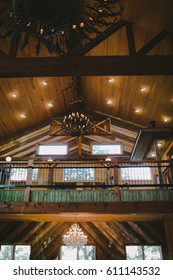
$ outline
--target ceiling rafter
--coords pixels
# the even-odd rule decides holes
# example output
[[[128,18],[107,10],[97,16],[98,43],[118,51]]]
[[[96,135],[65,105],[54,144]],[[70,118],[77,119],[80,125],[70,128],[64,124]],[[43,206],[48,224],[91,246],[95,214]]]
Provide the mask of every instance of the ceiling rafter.
[[[109,28],[103,33],[97,36],[95,40],[91,41],[84,47],[80,49],[79,49],[72,53],[74,55],[84,55],[101,43],[109,37],[120,29],[128,24],[128,22],[123,20],[117,21],[114,25]]]
[[[2,58],[0,66],[0,78],[11,77],[11,78],[18,77],[40,77],[63,76],[94,76],[123,75],[125,76],[134,75],[138,76],[143,75],[173,75],[173,55],[157,55],[147,56],[138,55],[134,56],[82,56],[58,57],[26,58]]]
[[[131,22],[126,22],[126,31],[128,44],[129,52],[130,55],[134,55],[136,54],[136,50],[135,41],[133,29],[133,23]]]
[[[155,36],[146,44],[135,54],[140,55],[145,55],[150,51],[169,35],[169,32],[168,32],[164,30],[163,30]]]

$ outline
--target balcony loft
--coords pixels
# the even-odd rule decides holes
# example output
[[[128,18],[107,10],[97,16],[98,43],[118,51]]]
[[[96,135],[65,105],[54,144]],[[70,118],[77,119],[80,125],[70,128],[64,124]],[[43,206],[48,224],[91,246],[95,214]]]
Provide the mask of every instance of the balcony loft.
[[[172,170],[173,166],[171,161],[120,161],[109,166],[100,161],[92,163],[86,162],[47,162],[30,160],[28,161],[15,161],[8,164],[5,162],[1,162],[0,206],[2,219],[10,215],[11,219],[17,215],[19,220],[23,214],[26,220],[30,218],[34,219],[34,214],[37,214],[37,219],[49,220],[53,218],[55,220],[65,219],[69,221],[75,217],[80,220],[105,219],[127,219],[127,215],[129,215],[128,219],[140,220],[144,218],[148,220],[157,219],[161,219],[166,216],[168,219],[173,213],[173,209],[172,205],[173,197],[173,189]]]

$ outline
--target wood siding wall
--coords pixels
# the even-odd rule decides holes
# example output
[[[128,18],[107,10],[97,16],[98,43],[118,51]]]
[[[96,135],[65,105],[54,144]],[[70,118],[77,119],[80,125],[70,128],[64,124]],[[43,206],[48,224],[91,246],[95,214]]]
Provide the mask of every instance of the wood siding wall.
[[[115,195],[115,191],[113,189],[111,190],[102,189],[98,187],[98,189],[94,189],[68,190],[31,190],[30,198],[29,201],[36,202],[112,202],[116,201]],[[128,202],[129,201],[173,201],[173,190],[157,190],[120,190],[120,201]],[[25,190],[15,190],[0,190],[0,202],[19,202],[24,201]]]

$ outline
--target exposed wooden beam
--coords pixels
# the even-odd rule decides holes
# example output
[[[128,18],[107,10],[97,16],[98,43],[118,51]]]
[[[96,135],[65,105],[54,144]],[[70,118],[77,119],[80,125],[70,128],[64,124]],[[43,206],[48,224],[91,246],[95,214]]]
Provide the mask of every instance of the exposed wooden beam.
[[[20,37],[22,36],[18,35],[17,38],[14,43],[11,44],[9,53],[9,57],[14,58],[16,58],[17,54],[20,41]]]
[[[82,136],[79,136],[77,139],[78,144],[77,142],[78,148],[78,155],[80,156],[82,153]]]
[[[133,123],[129,121],[124,120],[122,119],[109,114],[107,114],[103,112],[90,110],[89,108],[84,107],[85,112],[89,114],[91,114],[96,117],[100,117],[102,118],[104,117],[111,118],[111,123],[114,125],[116,125],[129,130],[137,132],[138,131],[143,128],[145,127],[138,124]]]
[[[170,31],[168,35],[169,39],[172,52],[173,54],[173,33],[171,32]]]
[[[98,36],[93,40],[88,43],[84,48],[79,49],[74,52],[73,51],[73,55],[83,55],[85,54],[94,48],[109,37],[110,36],[127,24],[129,22],[123,21],[125,20],[120,20],[111,27],[108,29],[103,33]]]
[[[131,55],[135,55],[136,53],[135,41],[134,37],[133,28],[133,23],[129,22],[127,22],[126,25],[126,30],[128,43],[129,53]]]
[[[0,66],[0,78],[9,77],[13,78],[16,77],[34,77],[67,76],[77,75],[80,76],[96,76],[119,75],[173,75],[173,56],[168,55],[154,56],[143,56],[138,55],[134,56],[84,56],[58,57],[26,58],[2,58]]]
[[[89,214],[107,214],[105,215],[113,214],[117,215],[122,214],[149,214],[154,213],[161,214],[173,214],[173,205],[171,201],[148,201],[144,202],[140,201],[141,202],[98,202],[93,204],[92,202],[72,203],[67,203],[63,202],[57,203],[52,202],[48,203],[40,202],[41,203],[33,202],[0,202],[0,214],[59,214],[67,214],[67,215],[71,214],[73,215],[81,213]]]
[[[168,32],[163,30],[152,39],[136,53],[139,55],[144,55],[148,53],[150,51],[164,39],[168,36]]]

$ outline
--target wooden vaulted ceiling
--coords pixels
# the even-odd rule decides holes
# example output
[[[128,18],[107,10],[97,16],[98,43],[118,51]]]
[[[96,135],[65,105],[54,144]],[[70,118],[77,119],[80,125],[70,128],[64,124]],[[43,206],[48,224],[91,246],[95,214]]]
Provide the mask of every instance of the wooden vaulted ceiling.
[[[44,77],[39,77],[33,68],[33,77],[23,77],[5,78],[7,77],[0,78],[0,143],[7,143],[11,136],[15,140],[14,134],[21,139],[17,142],[18,148],[20,143],[27,144],[32,143],[30,150],[36,139],[29,136],[23,141],[24,134],[22,132],[29,128],[35,127],[35,129],[46,126],[52,117],[61,116],[75,109],[88,112],[97,118],[96,114],[103,115],[103,117],[112,117],[112,129],[117,132],[117,136],[115,140],[125,141],[126,151],[130,153],[136,136],[138,131],[141,127],[147,127],[151,120],[156,120],[156,127],[172,127],[173,115],[173,77],[170,75],[133,75],[112,75],[108,74],[103,76],[94,76],[86,75],[78,77],[80,84],[80,95],[83,101],[71,104],[71,95],[70,91],[62,91],[71,85],[72,80],[72,76],[54,76],[46,75],[46,69],[44,69]],[[173,47],[173,4],[172,0],[163,0],[155,1],[143,0],[139,1],[135,0],[121,0],[124,8],[121,18],[121,23],[115,32],[86,53],[87,56],[129,56],[134,57],[136,52],[139,56],[149,56],[172,55]],[[35,39],[30,37],[30,42],[23,51],[18,45],[17,58],[24,58],[28,59],[35,56]],[[10,46],[10,40],[7,38],[0,41],[0,57],[3,58],[10,53],[13,57],[13,50]],[[57,139],[46,136],[47,130],[42,133],[41,141],[57,141]],[[40,62],[43,57],[50,56],[43,44],[40,55]],[[25,156],[33,155],[32,151],[21,154]],[[4,153],[1,149],[1,155],[5,155],[8,151]],[[26,118],[21,118],[21,114],[26,115]],[[140,109],[139,113],[134,111]],[[27,151],[25,145],[23,150]],[[136,125],[135,130],[132,124]],[[12,96],[16,92],[16,97]],[[106,103],[111,100],[111,104]],[[45,86],[43,82],[47,83]]]
[[[122,223],[114,222],[91,222],[87,223],[83,222],[78,224],[88,237],[88,245],[96,245],[96,255],[97,259],[125,259],[125,245],[132,244],[161,244],[164,258],[167,259],[167,252],[165,240],[164,228],[162,222],[120,222]],[[31,244],[32,248],[31,255],[31,259],[60,259],[60,246],[63,245],[63,236],[70,228],[71,224],[67,222],[62,223],[50,222],[12,222],[7,221],[0,224],[1,234],[1,242],[4,244],[11,244],[15,243],[24,244]]]

